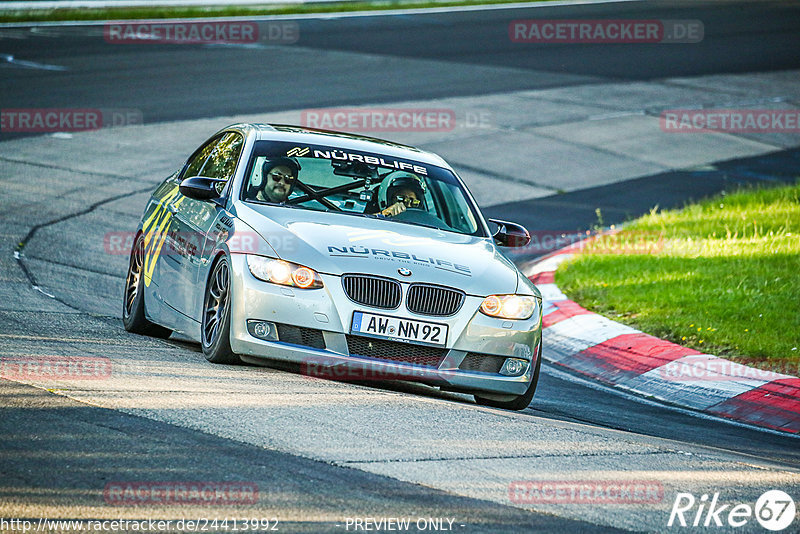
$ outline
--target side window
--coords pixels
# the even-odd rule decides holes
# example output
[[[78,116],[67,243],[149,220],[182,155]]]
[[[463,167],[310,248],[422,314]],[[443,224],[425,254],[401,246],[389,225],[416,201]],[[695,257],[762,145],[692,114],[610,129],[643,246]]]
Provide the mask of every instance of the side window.
[[[226,180],[218,184],[218,191],[221,193],[225,186],[227,181],[233,177],[243,146],[243,137],[237,133],[229,132],[223,136],[210,155],[202,171],[204,176]]]
[[[210,141],[195,153],[191,158],[187,166],[186,171],[182,177],[185,178],[196,176],[201,176],[204,165],[217,144],[220,140],[220,138],[215,138]]]
[[[202,147],[189,161],[184,177],[201,176],[226,180],[217,184],[217,190],[221,194],[225,187],[227,182],[234,174],[243,146],[243,137],[237,133],[230,132],[212,140]]]

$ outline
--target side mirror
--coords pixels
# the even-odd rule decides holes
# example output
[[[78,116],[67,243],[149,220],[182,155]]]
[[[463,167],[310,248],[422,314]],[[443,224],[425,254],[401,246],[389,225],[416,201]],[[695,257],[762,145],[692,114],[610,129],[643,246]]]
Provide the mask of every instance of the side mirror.
[[[201,176],[194,176],[182,180],[179,186],[180,193],[187,197],[197,200],[203,201],[216,199],[220,196],[215,184],[226,181],[222,179],[205,177]]]
[[[495,243],[500,246],[509,247],[522,247],[529,244],[531,240],[530,234],[525,227],[515,223],[493,219],[489,219],[489,222],[496,224],[498,229],[493,236]]]

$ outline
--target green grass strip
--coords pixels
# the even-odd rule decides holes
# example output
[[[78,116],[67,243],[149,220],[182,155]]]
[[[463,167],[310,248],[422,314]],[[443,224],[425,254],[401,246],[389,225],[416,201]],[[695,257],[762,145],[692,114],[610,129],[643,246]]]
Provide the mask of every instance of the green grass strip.
[[[797,376],[800,362],[800,185],[774,188],[743,190],[671,211],[654,211],[630,224],[617,236],[606,238],[587,248],[596,253],[580,255],[557,270],[556,282],[569,297],[587,308],[653,335],[705,352],[749,363],[766,362],[766,366]]]
[[[253,17],[257,16],[390,10],[397,9],[415,9],[516,3],[520,0],[488,0],[396,1],[376,2],[329,2],[298,4],[283,4],[256,6],[238,6],[234,5],[198,7],[160,6],[105,8],[71,8],[16,10],[11,9],[0,11],[0,23],[31,22],[118,20],[203,18],[210,17]],[[534,2],[544,2],[552,0],[530,0]]]

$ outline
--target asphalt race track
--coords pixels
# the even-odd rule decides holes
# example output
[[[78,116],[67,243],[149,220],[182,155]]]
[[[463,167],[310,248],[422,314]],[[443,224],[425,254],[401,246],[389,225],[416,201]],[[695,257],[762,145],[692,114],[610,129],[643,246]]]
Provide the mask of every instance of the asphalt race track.
[[[174,338],[166,341],[131,336],[122,329],[118,311],[127,258],[103,247],[108,232],[133,231],[150,190],[226,118],[324,107],[423,101],[459,97],[478,102],[516,92],[609,86],[638,88],[654,80],[800,70],[800,2],[626,2],[576,6],[504,9],[356,17],[298,18],[300,40],[296,44],[253,46],[135,44],[111,45],[103,40],[102,26],[0,27],[0,82],[0,109],[45,108],[137,109],[145,126],[59,136],[0,132],[0,356],[86,356],[111,359],[114,377],[104,381],[48,384],[37,380],[0,381],[0,518],[99,518],[276,517],[283,532],[346,532],[348,517],[454,518],[452,530],[467,532],[540,532],[671,531],[665,525],[676,491],[724,492],[728,502],[752,502],[767,489],[781,489],[800,498],[800,440],[709,418],[619,393],[546,365],[532,406],[520,414],[476,407],[468,397],[411,384],[357,384],[311,379],[283,369],[208,365],[197,346]],[[757,154],[733,158],[701,170],[660,170],[634,179],[572,187],[562,193],[485,204],[485,213],[521,222],[533,230],[584,230],[596,222],[595,208],[602,208],[607,225],[646,212],[655,204],[668,208],[745,183],[794,181],[800,168],[800,143],[789,140]],[[508,41],[507,26],[512,19],[587,18],[702,20],[706,37],[701,43],[658,45],[519,45]],[[525,480],[533,471],[551,479],[662,480],[663,500],[642,505],[522,505],[508,500],[508,481]],[[258,506],[113,506],[103,494],[107,484],[124,481],[224,481],[246,481],[260,488]],[[753,523],[736,532],[761,531]]]
[[[691,1],[606,4],[590,6],[465,12],[399,16],[298,20],[300,41],[295,45],[254,48],[233,45],[219,49],[153,44],[108,46],[102,39],[102,27],[45,27],[29,33],[3,29],[3,52],[22,60],[69,68],[66,73],[35,69],[14,69],[0,81],[0,102],[4,108],[53,107],[134,108],[141,111],[146,123],[193,118],[225,116],[299,108],[402,101],[596,83],[612,80],[636,80],[720,73],[790,69],[798,67],[798,8],[795,2],[701,3]],[[512,19],[551,18],[701,19],[707,39],[694,45],[643,45],[521,46],[508,40],[508,24]]]

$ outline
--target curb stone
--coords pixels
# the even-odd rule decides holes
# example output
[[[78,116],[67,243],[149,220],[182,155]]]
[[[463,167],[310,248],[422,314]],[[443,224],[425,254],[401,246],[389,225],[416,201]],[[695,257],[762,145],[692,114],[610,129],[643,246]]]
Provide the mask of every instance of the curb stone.
[[[537,285],[543,296],[543,320],[544,358],[554,364],[597,380],[605,384],[709,414],[757,426],[800,435],[800,378],[750,367],[663,340],[589,311],[569,299],[554,282],[554,273],[560,264],[575,256],[581,245],[579,241],[538,260],[525,270],[526,276]]]

